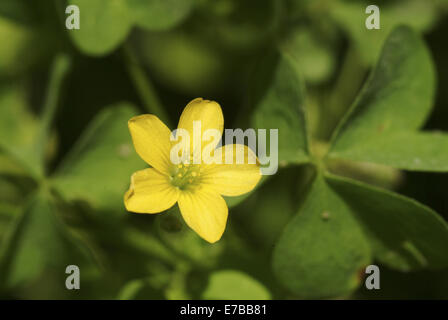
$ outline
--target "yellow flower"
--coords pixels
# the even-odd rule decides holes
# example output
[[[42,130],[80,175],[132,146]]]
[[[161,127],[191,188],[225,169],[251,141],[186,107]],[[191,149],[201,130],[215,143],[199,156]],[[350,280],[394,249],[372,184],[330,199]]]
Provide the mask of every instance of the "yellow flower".
[[[130,188],[124,196],[124,203],[128,211],[139,213],[158,213],[166,210],[178,203],[181,213],[187,225],[208,242],[213,243],[220,239],[225,229],[228,213],[228,209],[225,201],[222,196],[236,196],[244,194],[252,190],[261,178],[259,163],[252,151],[246,146],[240,144],[226,145],[215,149],[215,153],[224,159],[226,153],[233,152],[233,161],[230,165],[226,162],[208,164],[203,161],[197,164],[192,161],[185,161],[179,164],[173,164],[170,158],[171,147],[176,143],[170,140],[171,133],[168,127],[154,115],[147,114],[134,117],[128,123],[135,149],[139,156],[152,167],[134,173],[131,178]],[[218,129],[221,137],[223,131],[224,121],[221,108],[218,103],[199,98],[190,102],[183,111],[178,124],[178,129],[185,129],[193,137],[193,121],[201,121],[201,129],[200,138],[207,129]],[[190,159],[201,148],[201,153],[207,143],[202,143],[200,148],[191,138]],[[244,155],[244,163],[235,160],[239,151]]]

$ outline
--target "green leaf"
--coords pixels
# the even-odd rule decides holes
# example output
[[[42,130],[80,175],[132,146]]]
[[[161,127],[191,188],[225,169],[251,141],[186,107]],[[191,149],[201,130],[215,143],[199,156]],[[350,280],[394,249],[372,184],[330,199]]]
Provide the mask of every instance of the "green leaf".
[[[226,84],[225,80],[228,70],[227,64],[223,63],[222,53],[213,47],[201,37],[194,33],[186,33],[180,28],[169,32],[153,32],[140,34],[140,38],[142,59],[150,70],[153,77],[163,84],[187,95],[192,96],[197,96],[199,91],[202,94],[214,94],[220,88]]]
[[[132,26],[132,18],[129,12],[126,0],[69,0],[69,5],[78,5],[80,12],[80,30],[66,30],[72,38],[75,44],[83,53],[96,56],[108,54],[117,48],[126,38]]]
[[[420,31],[426,31],[430,29],[436,21],[439,14],[437,10],[436,5],[432,2],[423,2],[419,0],[409,0],[405,1],[386,3],[379,5],[380,11],[380,30],[370,30],[365,27],[365,22],[369,14],[365,14],[365,9],[369,4],[362,1],[334,1],[335,4],[329,12],[332,19],[346,32],[356,48],[360,53],[366,65],[370,65],[374,63],[377,58],[383,43],[389,33],[397,26],[401,24],[406,24]]]
[[[434,93],[435,83],[434,67],[429,52],[421,38],[410,29],[406,27],[399,27],[390,34],[385,44],[379,61],[350,110],[337,129],[333,138],[333,143],[331,151],[340,151],[348,149],[358,144],[365,144],[368,139],[387,137],[390,133],[402,131],[411,131],[420,128],[431,111]]]
[[[0,16],[2,16],[13,21],[17,21],[23,23],[27,23],[33,21],[35,17],[35,13],[32,9],[27,0],[4,0],[0,2]]]
[[[57,171],[53,181],[56,187],[66,200],[86,200],[94,209],[111,210],[117,212],[121,212],[123,208],[123,194],[129,186],[130,177],[134,171],[144,169],[146,165],[135,153],[127,126],[127,121],[136,114],[135,108],[127,104],[121,104],[103,110],[94,120]]]
[[[448,241],[448,225],[436,212],[412,199],[381,189],[372,187],[353,180],[332,176],[327,178],[330,185],[348,204],[364,227],[372,243],[374,255],[379,261],[391,267],[404,271],[408,271],[428,267],[439,268],[448,266],[448,257],[445,252]]]
[[[347,159],[355,161],[376,163],[391,166],[396,168],[408,170],[423,171],[445,172],[448,171],[448,135],[440,132],[428,132],[416,133],[402,132],[375,139],[368,140],[349,149],[340,151],[333,151],[330,157]]]
[[[2,243],[1,260],[1,276],[2,284],[9,288],[22,285],[30,285],[48,271],[64,275],[66,266],[73,264],[79,266],[86,262],[87,252],[75,242],[71,233],[57,215],[53,200],[46,191],[40,190],[27,204],[23,214],[18,217],[10,228],[6,240]]]
[[[243,272],[235,270],[221,270],[213,273],[210,276],[208,285],[202,295],[201,299],[214,300],[268,300],[272,298],[268,290],[259,282]]]
[[[335,65],[334,51],[309,30],[305,29],[301,25],[300,29],[294,31],[281,45],[281,50],[290,56],[291,60],[302,73],[306,80],[312,83],[318,83],[327,79],[333,72]]]
[[[359,271],[370,262],[370,247],[362,229],[356,220],[347,204],[329,187],[323,177],[318,176],[313,184],[305,202],[299,212],[286,227],[275,246],[273,256],[273,269],[278,278],[285,287],[300,297],[313,298],[322,298],[337,297],[348,293],[357,287],[360,281]]]
[[[136,24],[141,27],[150,30],[165,30],[175,26],[186,18],[193,8],[193,0],[128,0],[128,7]]]
[[[36,137],[38,134],[38,120],[29,112],[25,92],[20,87],[14,86],[0,88],[0,148],[22,166],[31,172],[38,173],[42,172],[41,162],[37,152],[35,152],[37,147],[36,142]]]
[[[134,24],[139,26],[148,30],[166,30],[175,26],[184,20],[188,16],[192,9],[194,4],[193,0],[69,0],[69,4],[73,4],[78,6],[80,10],[80,30],[68,30],[75,44],[83,53],[91,55],[99,56],[108,54],[114,50],[125,40]]]
[[[35,48],[36,33],[30,28],[13,21],[11,21],[0,16],[0,42],[9,44],[7,45],[0,46],[0,75],[2,76],[14,74],[24,70],[36,60],[42,48]]]
[[[153,283],[162,280],[163,283],[165,275],[160,276],[160,274],[156,281],[150,278],[136,279],[126,282],[124,286],[120,290],[118,294],[117,299],[122,300],[158,300],[165,299],[161,292],[155,289]]]
[[[18,206],[7,203],[10,201],[4,201],[4,199],[1,199],[0,204],[0,248],[2,248],[4,239],[7,239],[8,231],[15,218],[18,214],[20,210]],[[11,190],[11,186],[8,186],[10,190],[6,190],[6,196],[10,195],[11,191],[15,193],[14,196],[16,196],[18,192],[15,190]],[[5,182],[3,179],[0,179],[0,187],[4,193],[5,188],[4,186]]]
[[[289,57],[283,55],[278,62],[270,84],[255,111],[254,122],[255,128],[266,129],[267,150],[269,154],[270,145],[269,141],[270,136],[269,129],[278,129],[278,158],[281,164],[290,163],[303,163],[308,161],[308,142],[304,101],[305,98],[304,93],[303,84]]]

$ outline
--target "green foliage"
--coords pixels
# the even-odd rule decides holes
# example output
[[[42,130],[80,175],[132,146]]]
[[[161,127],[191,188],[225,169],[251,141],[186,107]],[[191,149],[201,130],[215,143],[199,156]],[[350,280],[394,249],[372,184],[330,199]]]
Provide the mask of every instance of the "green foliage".
[[[404,27],[399,27],[391,33],[384,46],[382,53],[376,66],[349,112],[336,131],[333,141],[332,151],[344,150],[355,144],[364,144],[367,139],[384,137],[393,132],[418,129],[422,126],[431,110],[434,93],[434,73],[431,58],[426,47],[421,39],[411,29]]]
[[[255,112],[254,124],[256,128],[271,129],[277,129],[281,134],[278,138],[278,152],[279,161],[283,162],[302,163],[307,162],[308,158],[308,141],[306,123],[306,118],[304,108],[304,94],[301,82],[298,75],[292,65],[290,60],[287,56],[280,58],[265,94],[261,97],[261,101]],[[266,141],[269,141],[270,134],[266,133]],[[265,149],[269,150],[269,143]]]
[[[93,1],[87,0],[69,0],[69,4],[77,5],[82,13],[81,25],[80,29],[70,33],[74,42],[80,50],[92,55],[101,55],[106,54],[112,51],[127,37],[132,25],[132,18],[127,8],[126,1],[120,0],[97,0]]]
[[[22,286],[28,286],[45,272],[54,269],[58,269],[62,271],[70,264],[83,265],[88,258],[86,249],[81,249],[67,228],[60,220],[55,206],[46,189],[31,197],[23,212],[12,224],[11,229],[7,239],[2,244],[2,262],[1,266],[2,274],[2,284],[7,287]],[[58,256],[58,260],[53,258]]]
[[[29,112],[24,91],[20,86],[8,86],[2,88],[0,92],[0,112],[2,116],[0,118],[0,148],[6,153],[10,155],[15,159],[23,166],[35,171],[41,170],[39,160],[34,152],[34,147],[35,139],[38,132],[38,123],[34,116]]]
[[[354,289],[359,284],[362,268],[369,264],[371,257],[368,241],[348,206],[326,183],[322,177],[317,177],[303,205],[295,217],[290,221],[277,242],[273,257],[273,268],[278,277],[289,289],[300,297],[317,298],[337,297],[347,293]]]
[[[389,33],[397,26],[401,24],[406,24],[418,30],[425,30],[429,29],[438,17],[437,1],[428,1],[425,3],[418,0],[410,0],[405,3],[401,2],[396,2],[385,4],[380,4],[381,20],[381,30],[374,30],[373,32],[360,26],[364,26],[366,15],[361,14],[370,3],[362,1],[340,1],[330,13],[331,18],[335,20],[346,32],[360,52],[364,63],[371,64],[375,62],[383,44]]]
[[[144,162],[138,157],[133,149],[131,139],[128,133],[127,121],[137,114],[136,110],[128,104],[122,104],[107,108],[96,117],[70,153],[55,173],[53,180],[55,186],[67,200],[82,200],[87,202],[97,209],[121,212],[123,208],[122,197],[128,186],[129,180],[132,173],[145,167]],[[101,184],[97,184],[98,180],[101,180]]]
[[[281,45],[281,50],[290,57],[292,61],[307,81],[311,83],[318,83],[328,78],[333,72],[335,65],[335,58],[329,49],[329,45],[319,41],[319,38],[313,35],[312,31],[301,28],[297,28]]]
[[[423,267],[440,268],[448,265],[448,258],[444,251],[448,238],[448,225],[433,210],[413,200],[386,190],[378,189],[357,182],[335,177],[329,177],[329,183],[334,189],[348,204],[364,227],[373,245],[374,254],[377,259],[388,266],[404,271],[416,270]]]
[[[332,151],[331,157],[342,158],[357,161],[377,163],[407,170],[444,172],[448,172],[448,135],[441,132],[398,132],[382,136],[364,140],[363,143],[357,144],[343,151]]]
[[[392,267],[407,271],[425,267],[447,267],[448,260],[442,249],[448,241],[448,225],[429,209],[407,198],[341,179],[329,177],[330,188],[319,173],[299,213],[287,226],[277,243],[273,259],[274,270],[284,285],[299,296],[312,297],[328,297],[341,295],[355,288],[362,267],[370,262],[370,249],[378,260]],[[434,83],[432,63],[426,48],[417,35],[407,28],[399,27],[392,32],[385,44],[379,61],[354,104],[337,129],[330,148],[330,157],[339,158],[339,151],[345,159],[380,163],[406,169],[440,171],[446,170],[446,136],[442,134],[418,134],[413,132],[423,124],[431,108]]]
[[[0,9],[0,77],[0,298],[159,299],[408,298],[447,298],[448,238],[446,200],[448,161],[446,66],[446,25],[440,24],[448,9],[444,1],[399,0],[381,3],[381,30],[367,30],[364,25],[366,1],[328,1],[262,0],[256,5],[236,0],[82,0],[52,1],[1,0]],[[123,196],[129,185],[132,173],[147,166],[134,152],[126,122],[134,115],[152,112],[172,127],[186,103],[197,96],[218,101],[223,108],[226,128],[251,127],[266,129],[278,129],[279,170],[275,176],[264,177],[253,191],[238,197],[225,197],[229,208],[228,226],[221,240],[211,246],[184,224],[177,206],[160,215],[138,215],[124,211]],[[381,265],[381,292],[362,290],[365,267],[371,263]],[[82,290],[65,290],[65,267],[72,263],[81,267]],[[81,30],[65,30],[65,5],[78,4],[81,14]]]
[[[141,27],[150,30],[165,30],[173,27],[186,18],[192,9],[194,1],[192,0],[130,0],[128,6],[136,24]]]
[[[210,275],[209,282],[202,295],[202,299],[215,300],[267,300],[271,298],[270,294],[262,284],[249,276],[239,271],[231,270],[221,270],[215,272]]]
[[[82,14],[81,23],[82,27],[78,30],[71,32],[73,40],[76,45],[81,51],[91,55],[101,55],[108,54],[119,46],[125,39],[128,35],[134,24],[149,30],[159,30],[171,28],[184,19],[190,11],[192,7],[192,1],[188,0],[178,1],[180,0],[131,0],[127,1],[123,0],[69,0],[67,3],[78,6]]]

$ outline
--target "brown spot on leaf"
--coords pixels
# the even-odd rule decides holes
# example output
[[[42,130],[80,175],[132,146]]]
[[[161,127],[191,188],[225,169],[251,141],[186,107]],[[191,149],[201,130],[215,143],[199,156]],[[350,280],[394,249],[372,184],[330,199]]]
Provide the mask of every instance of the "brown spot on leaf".
[[[326,212],[323,212],[321,216],[324,221],[326,221],[330,219],[330,213],[328,211],[324,211]]]

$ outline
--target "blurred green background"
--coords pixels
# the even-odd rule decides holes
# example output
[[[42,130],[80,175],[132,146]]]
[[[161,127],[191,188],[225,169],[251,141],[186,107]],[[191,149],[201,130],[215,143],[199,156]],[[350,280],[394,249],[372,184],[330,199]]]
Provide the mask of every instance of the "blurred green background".
[[[249,128],[255,106],[253,88],[259,73],[270,67],[263,61],[276,50],[289,53],[306,86],[306,104],[310,132],[315,146],[323,145],[353,101],[377,58],[384,40],[395,25],[406,24],[422,34],[431,51],[437,71],[437,89],[434,110],[424,128],[448,131],[448,45],[446,41],[448,2],[441,0],[392,0],[375,2],[381,8],[381,30],[367,30],[364,24],[368,2],[357,0],[252,0],[0,0],[0,298],[7,299],[280,299],[317,298],[367,299],[448,298],[448,269],[432,271],[398,272],[381,265],[381,290],[368,291],[363,287],[362,273],[350,292],[317,296],[290,292],[272,273],[272,250],[284,227],[297,212],[313,173],[311,166],[295,166],[283,161],[278,172],[247,197],[229,200],[229,220],[223,239],[211,246],[185,226],[176,209],[157,215],[138,215],[125,212],[122,199],[132,173],[146,166],[134,153],[127,127],[127,120],[138,113],[155,113],[173,129],[186,103],[197,97],[215,100],[223,107],[226,128]],[[334,169],[340,173],[414,198],[448,219],[448,174],[414,173],[376,166],[346,164]],[[77,264],[81,271],[81,290],[65,289],[65,266]],[[68,4],[77,4],[81,11],[81,30],[67,30],[65,9]]]

